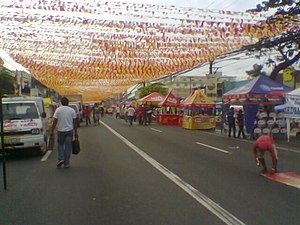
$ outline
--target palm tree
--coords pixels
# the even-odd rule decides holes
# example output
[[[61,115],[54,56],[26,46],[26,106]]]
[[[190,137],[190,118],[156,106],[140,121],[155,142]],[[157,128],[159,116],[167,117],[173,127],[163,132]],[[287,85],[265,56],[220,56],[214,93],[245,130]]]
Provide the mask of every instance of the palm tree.
[[[0,95],[3,96],[5,94],[14,94],[15,92],[15,81],[13,77],[12,77],[8,71],[2,69],[1,71],[0,69]]]

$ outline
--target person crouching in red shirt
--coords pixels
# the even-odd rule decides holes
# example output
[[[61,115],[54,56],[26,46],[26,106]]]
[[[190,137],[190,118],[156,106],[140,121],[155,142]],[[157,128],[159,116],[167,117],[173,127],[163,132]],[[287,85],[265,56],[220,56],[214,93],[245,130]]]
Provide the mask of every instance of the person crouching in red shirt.
[[[256,161],[258,165],[260,164],[263,168],[264,169],[260,172],[263,173],[267,173],[267,169],[264,156],[264,154],[267,150],[269,152],[272,158],[272,173],[276,173],[277,171],[277,163],[278,157],[277,150],[275,146],[274,140],[271,136],[267,135],[261,135],[253,144],[253,152],[255,156]]]

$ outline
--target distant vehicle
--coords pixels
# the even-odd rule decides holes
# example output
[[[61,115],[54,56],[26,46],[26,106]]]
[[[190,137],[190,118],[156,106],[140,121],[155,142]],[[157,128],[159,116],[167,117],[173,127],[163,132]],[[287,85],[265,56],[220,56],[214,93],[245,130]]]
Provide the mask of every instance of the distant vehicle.
[[[106,113],[108,114],[112,114],[114,110],[112,107],[110,107],[106,109]]]
[[[39,97],[9,97],[2,99],[3,103],[2,105],[3,109],[4,141],[4,147],[6,150],[13,149],[36,148],[42,155],[46,152],[47,148],[46,125],[46,121],[45,120],[46,114],[44,110],[43,99]]]
[[[69,107],[73,108],[75,110],[76,114],[77,123],[77,127],[80,127],[81,115],[81,113],[80,113],[78,104],[74,103],[76,104],[70,103],[69,102]]]
[[[78,119],[79,117],[79,123],[83,121],[82,110],[83,103],[82,99],[82,95],[65,95],[65,97],[67,97],[69,101],[69,105],[78,105],[77,106],[79,114]],[[74,108],[73,106],[71,107]]]

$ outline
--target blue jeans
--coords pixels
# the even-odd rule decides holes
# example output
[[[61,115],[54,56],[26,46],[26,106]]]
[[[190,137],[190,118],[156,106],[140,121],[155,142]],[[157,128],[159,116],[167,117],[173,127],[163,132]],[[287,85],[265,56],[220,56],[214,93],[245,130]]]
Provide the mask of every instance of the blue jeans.
[[[57,134],[58,152],[58,159],[59,161],[62,160],[64,161],[64,165],[69,165],[69,162],[72,150],[73,132],[73,130],[70,131],[65,132],[61,132],[59,130]]]

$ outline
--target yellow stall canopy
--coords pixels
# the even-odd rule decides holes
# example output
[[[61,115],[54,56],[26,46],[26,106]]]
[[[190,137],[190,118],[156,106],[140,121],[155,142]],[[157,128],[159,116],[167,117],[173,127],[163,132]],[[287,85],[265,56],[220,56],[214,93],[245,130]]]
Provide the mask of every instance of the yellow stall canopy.
[[[215,102],[208,97],[205,93],[200,90],[196,90],[193,94],[189,96],[184,100],[182,104],[183,104],[184,108],[211,108],[215,107]]]

